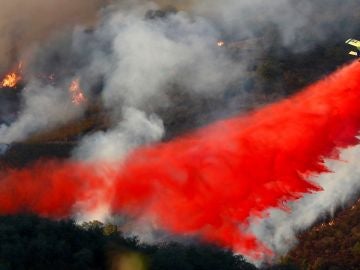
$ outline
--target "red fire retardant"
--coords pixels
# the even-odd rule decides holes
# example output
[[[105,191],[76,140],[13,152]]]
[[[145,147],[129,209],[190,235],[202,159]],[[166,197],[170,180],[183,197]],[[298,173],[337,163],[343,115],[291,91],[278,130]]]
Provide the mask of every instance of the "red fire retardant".
[[[254,257],[271,252],[246,231],[248,218],[262,213],[270,207],[284,207],[283,202],[299,198],[305,193],[320,190],[308,178],[328,171],[324,164],[324,158],[338,159],[339,150],[358,144],[357,136],[360,126],[360,63],[354,62],[294,96],[263,108],[247,115],[221,121],[169,142],[145,146],[135,150],[120,164],[116,166],[100,162],[95,164],[76,162],[41,162],[31,167],[18,170],[9,170],[0,174],[0,214],[9,214],[23,212],[33,212],[47,217],[66,218],[78,211],[89,211],[102,203],[108,203],[113,213],[141,217],[159,227],[175,234],[196,235],[204,240],[225,246]]]

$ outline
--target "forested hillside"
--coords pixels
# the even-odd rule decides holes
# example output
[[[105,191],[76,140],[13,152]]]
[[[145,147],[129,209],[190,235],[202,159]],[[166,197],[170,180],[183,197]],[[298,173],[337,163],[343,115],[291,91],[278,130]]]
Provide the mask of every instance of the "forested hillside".
[[[254,266],[246,262],[242,256],[234,255],[231,251],[208,245],[167,243],[154,245],[142,244],[135,238],[124,238],[116,226],[93,222],[77,225],[72,221],[54,221],[26,215],[20,216],[6,216],[0,217],[0,270],[21,269],[62,269],[91,269],[95,270],[106,269],[120,269],[143,270],[147,269],[162,270],[172,269],[177,270],[207,270],[211,269],[224,270],[256,270]]]

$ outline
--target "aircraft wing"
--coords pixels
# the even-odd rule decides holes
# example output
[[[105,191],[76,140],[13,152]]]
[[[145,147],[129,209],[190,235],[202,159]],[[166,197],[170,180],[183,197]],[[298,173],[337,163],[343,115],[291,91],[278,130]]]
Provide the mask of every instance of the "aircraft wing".
[[[360,41],[355,39],[349,39],[345,42],[348,44],[354,46],[358,48],[360,47]]]

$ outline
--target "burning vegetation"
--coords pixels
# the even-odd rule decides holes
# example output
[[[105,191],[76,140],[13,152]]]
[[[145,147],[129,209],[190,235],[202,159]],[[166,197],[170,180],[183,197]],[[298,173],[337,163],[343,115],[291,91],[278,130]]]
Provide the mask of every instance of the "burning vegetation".
[[[5,88],[16,88],[23,78],[22,77],[22,62],[20,62],[15,70],[10,72],[5,75],[0,83],[0,87]]]
[[[348,269],[357,270],[360,264],[360,200],[358,200],[349,207],[337,212],[336,216],[315,226],[309,230],[302,233],[299,237],[299,244],[282,260],[298,265],[300,269]]]
[[[20,80],[21,80],[21,76],[14,72],[11,73],[6,75],[1,84],[2,87],[15,88]]]
[[[216,41],[216,39],[211,41],[211,46],[216,49],[213,50],[219,52],[224,52],[224,54],[231,54],[234,59],[239,59],[245,55],[249,58],[252,58],[248,55],[254,54],[254,48],[261,50],[264,50],[264,52],[257,54],[259,59],[255,59],[260,61],[255,64],[251,63],[251,66],[246,66],[246,74],[244,80],[238,83],[242,85],[237,88],[233,85],[230,86],[229,89],[224,90],[224,94],[220,98],[216,97],[216,101],[210,101],[209,102],[210,98],[205,96],[203,99],[192,96],[186,96],[186,94],[180,93],[183,95],[180,101],[175,104],[171,104],[174,108],[170,111],[168,107],[165,108],[164,111],[156,111],[157,109],[152,110],[152,108],[148,110],[152,113],[159,114],[161,119],[164,120],[165,129],[167,133],[167,135],[174,131],[175,135],[177,131],[181,130],[182,123],[187,123],[185,131],[192,129],[196,126],[195,122],[201,118],[201,123],[203,124],[207,122],[213,121],[215,119],[210,117],[203,121],[203,115],[207,114],[203,112],[207,111],[208,114],[213,113],[211,114],[216,114],[216,109],[215,111],[216,106],[221,107],[227,107],[226,105],[230,104],[229,99],[239,100],[239,94],[240,90],[239,89],[243,90],[244,89],[254,97],[254,103],[246,103],[247,109],[252,109],[260,103],[268,102],[269,100],[276,99],[284,93],[279,94],[282,90],[286,95],[298,88],[308,84],[316,80],[319,76],[323,76],[324,73],[327,73],[341,63],[345,63],[343,62],[347,59],[342,58],[341,53],[333,55],[336,60],[329,60],[333,62],[332,63],[329,68],[328,62],[328,58],[324,59],[322,63],[323,67],[313,72],[309,72],[309,67],[304,67],[307,65],[302,62],[305,58],[302,54],[300,58],[299,56],[289,51],[287,51],[283,54],[276,56],[271,55],[271,52],[265,50],[265,46],[262,45],[267,43],[261,39],[263,38],[255,38],[251,40],[244,40],[236,42],[236,41],[231,42],[230,40],[226,39],[226,42],[222,40]],[[62,145],[66,145],[67,148],[66,151],[58,151],[60,153],[58,154],[51,155],[51,158],[56,155],[60,158],[64,158],[65,159],[69,157],[71,152],[78,142],[78,140],[82,138],[87,132],[92,133],[96,133],[94,132],[100,130],[104,131],[110,129],[114,124],[108,120],[108,112],[106,111],[101,103],[99,111],[95,113],[90,115],[89,109],[85,110],[84,114],[80,117],[72,120],[64,124],[60,124],[54,129],[49,132],[50,129],[46,129],[46,124],[44,129],[37,134],[31,136],[25,141],[24,145],[28,145],[33,144],[32,146],[38,148],[38,146],[34,146],[34,142],[38,142],[43,145],[39,148],[46,148],[45,152],[48,151],[56,152],[57,150],[49,150],[49,147],[45,144],[55,144],[57,148],[59,145],[59,149],[63,150]],[[51,59],[51,64],[56,63],[55,67],[54,69],[50,68],[50,71],[48,73],[44,72],[37,76],[37,79],[42,82],[40,83],[47,84],[50,86],[49,88],[58,90],[63,92],[60,92],[65,95],[65,99],[69,104],[69,100],[75,105],[68,107],[74,108],[78,108],[82,109],[84,107],[79,105],[84,105],[89,108],[91,102],[93,107],[93,100],[100,97],[100,93],[104,93],[101,91],[105,91],[103,86],[105,82],[102,82],[102,85],[99,87],[96,86],[99,95],[93,95],[92,89],[90,89],[94,86],[90,83],[86,87],[85,92],[82,83],[80,82],[84,79],[79,77],[75,77],[74,78],[75,74],[79,74],[76,69],[84,68],[85,67],[80,67],[70,61],[64,56],[56,52],[52,60]],[[156,144],[154,148],[151,146],[146,148],[146,152],[139,152],[138,156],[136,155],[130,157],[138,158],[139,161],[133,165],[134,163],[129,162],[127,165],[131,168],[127,170],[129,176],[129,180],[127,184],[129,188],[122,188],[117,191],[118,195],[120,194],[119,199],[114,207],[118,211],[122,211],[122,209],[127,207],[126,199],[132,203],[128,203],[133,205],[135,200],[140,200],[139,204],[139,208],[146,208],[142,207],[142,203],[145,205],[147,201],[145,202],[148,191],[150,197],[151,195],[147,186],[149,175],[151,176],[152,172],[162,171],[162,169],[168,166],[176,155],[185,149],[184,145],[179,143],[176,148],[172,153],[170,150],[173,148],[169,148],[169,157],[164,158],[163,166],[159,166],[159,168],[154,169],[154,167],[147,167],[141,163],[145,158],[147,161],[151,161],[151,157],[155,156],[159,158],[155,161],[158,162],[161,160],[162,155],[157,154],[163,152],[157,152],[157,150],[151,150],[156,148]],[[169,195],[169,198],[166,198],[167,191],[168,193],[171,189],[168,187],[172,187],[173,182],[170,178],[174,176],[169,177],[169,181],[168,182],[166,178],[163,182],[164,192],[161,192],[160,196],[154,196],[155,198],[160,197],[165,198],[166,204],[159,203],[154,211],[149,214],[155,215],[159,215],[161,217],[159,218],[164,224],[162,225],[171,231],[180,232],[181,233],[188,230],[192,231],[194,226],[200,226],[198,222],[195,219],[195,225],[189,223],[189,216],[198,216],[196,215],[192,215],[188,210],[183,207],[183,204],[177,202],[183,202],[183,198],[192,197],[195,192],[189,192],[189,194],[182,194],[186,190],[182,186],[178,188],[176,187],[172,189],[172,190],[173,194]],[[216,242],[224,245],[231,246],[234,244],[230,238],[230,240],[226,238],[229,234],[230,231],[234,230],[235,237],[238,229],[238,222],[233,222],[236,226],[236,228],[232,228],[232,223],[227,228],[226,225],[224,231],[221,231],[221,234],[216,231],[214,232],[209,229],[202,230],[204,235],[207,240]],[[24,80],[25,75],[22,69],[22,64],[20,63],[17,68],[13,70],[4,76],[0,82],[0,88],[9,88],[9,89],[21,87],[21,84]],[[207,162],[204,163],[209,162],[208,170],[209,170],[208,175],[215,178],[215,180],[208,186],[211,187],[211,184],[214,184],[216,179],[225,179],[223,173],[230,169],[228,165],[225,169],[216,170],[216,163],[213,162],[217,161],[203,159]],[[147,13],[146,18],[150,20],[159,20],[166,19],[172,16],[177,12],[169,12],[151,11]],[[318,234],[322,234],[322,232],[329,229],[334,228],[340,224],[339,220],[335,219],[328,222],[325,222],[314,228],[314,229]],[[203,211],[206,208],[202,207],[201,209],[202,211],[198,211],[194,208],[196,211],[196,213],[201,213],[205,215],[204,219],[206,218],[210,218],[210,221],[207,221],[206,224],[211,224],[213,221],[215,229],[218,221],[216,217],[212,217],[210,213],[216,213],[217,205],[214,206],[208,211]],[[268,202],[269,198],[265,198],[265,196],[271,188],[273,188],[280,183],[276,183],[275,186],[273,184],[269,185],[265,185],[264,191],[258,197],[263,199],[264,201],[263,205],[265,206]],[[211,156],[211,152],[205,152],[210,150],[207,148],[212,149],[213,145],[222,145],[217,143],[209,143],[209,145],[205,145],[209,148],[203,147],[207,150],[198,154],[199,155],[190,160],[199,160],[200,154]],[[169,207],[171,211],[169,211],[166,207],[172,203],[177,206],[182,207],[180,210],[176,211],[176,215],[170,218],[169,219],[168,212],[169,214],[176,207]],[[9,153],[13,155],[13,159],[17,162],[19,158],[17,157],[23,155],[23,150],[15,151],[9,151]],[[134,187],[132,179],[136,179],[140,179],[140,183],[139,187]],[[349,137],[348,140],[344,141],[344,145],[351,145],[356,144]],[[139,198],[138,195],[137,188],[142,191],[144,199],[144,203]],[[288,134],[292,134],[292,131],[297,130],[298,127],[288,129],[284,136],[285,138]],[[314,57],[307,57],[312,60],[307,64],[314,69],[316,69],[313,61]],[[48,156],[42,152],[35,157],[32,161],[40,158]],[[312,168],[315,172],[316,171],[322,172],[324,168],[320,167],[316,167]],[[251,151],[247,151],[253,155],[245,160],[249,161],[254,155],[254,149],[258,149],[255,147]],[[253,239],[249,236],[248,242],[244,244],[248,246],[252,244]],[[204,169],[203,167],[196,169],[196,173],[194,170],[194,175],[198,173],[203,171]],[[194,140],[189,143],[188,149],[192,149],[193,145],[196,140]],[[182,213],[183,217],[179,223],[177,223],[178,217]],[[334,120],[334,127],[329,130],[337,130],[339,129],[336,125]],[[224,151],[224,156],[220,156],[219,160],[222,160],[226,154],[229,150]],[[252,186],[247,190],[251,190],[254,194],[255,189],[257,188]],[[201,196],[195,196],[198,204],[201,199]],[[236,199],[243,196],[234,196],[234,200],[231,205],[232,205],[236,202],[235,198]],[[264,164],[264,158],[259,159],[259,164]],[[355,244],[356,247],[354,252],[358,252],[360,246]],[[43,69],[48,71],[49,63],[48,65],[44,65]],[[318,103],[323,102],[325,98],[321,96]],[[134,206],[133,212],[137,213],[142,211],[137,211],[136,206]],[[357,206],[352,206],[352,210],[356,211],[358,209]],[[20,183],[18,190],[23,191],[24,190]],[[174,199],[178,193],[181,195],[177,196],[180,198],[178,201]],[[193,168],[198,163],[194,162],[190,164]],[[283,124],[281,127],[281,132],[278,132],[278,134],[283,134]],[[156,178],[157,180],[153,182],[159,181],[160,177],[155,175],[154,179]],[[169,99],[174,99],[175,94],[173,95],[169,95]],[[27,164],[27,160],[18,167],[22,168],[25,163]],[[230,194],[224,194],[223,198],[228,198]],[[188,224],[187,223],[188,227],[185,226],[183,220],[187,220]],[[247,205],[251,203],[251,199],[248,199],[246,202]],[[265,96],[264,101],[260,102],[261,98],[257,98]],[[297,106],[293,106],[287,110],[282,111],[292,111],[290,110]],[[256,200],[256,205],[259,205],[260,198]],[[138,77],[146,77],[147,73],[145,73]],[[192,187],[187,187],[186,192],[190,191]],[[287,115],[283,113],[272,114],[275,115]],[[31,148],[28,152],[34,153],[35,151]],[[223,189],[219,188],[215,188],[216,192],[220,192],[218,191]],[[182,166],[178,171],[182,172],[184,169]],[[203,190],[201,184],[199,184],[199,190]],[[132,199],[132,193],[128,191],[134,190],[134,194]],[[272,145],[272,141],[265,145],[267,146]],[[206,182],[207,177],[204,177],[202,182]],[[231,179],[235,179],[235,177],[229,177],[229,184]],[[184,162],[184,156],[181,157],[181,162]],[[269,155],[269,159],[273,158],[273,154]],[[293,163],[297,165],[301,163],[298,161]],[[258,164],[256,164],[256,169],[253,170],[258,171]],[[279,166],[279,168],[285,167],[287,168],[290,166]],[[245,207],[239,207],[236,209],[245,209]],[[271,35],[274,39],[278,36],[275,35]],[[234,188],[234,190],[242,190],[242,188],[237,188],[239,189]],[[148,101],[149,107],[152,105],[150,101]],[[44,203],[46,207],[50,205],[48,203]],[[318,146],[315,145],[321,145],[314,143],[314,148]],[[354,230],[357,236],[359,231]],[[181,181],[184,176],[180,174]],[[143,46],[140,46],[141,50],[144,50]],[[237,106],[235,110],[241,110]],[[285,119],[287,121],[283,121],[283,123],[287,123],[289,121]],[[259,132],[262,136],[265,132]],[[294,142],[298,141],[294,136]],[[172,162],[171,166],[174,166],[175,162]],[[34,197],[40,197],[37,193]],[[26,204],[25,206],[20,209],[26,209]],[[88,32],[87,34],[92,34],[94,32]],[[156,62],[154,65],[154,69],[156,69]],[[266,170],[259,170],[259,173],[264,171]],[[262,178],[258,176],[256,180],[260,179]],[[225,208],[230,210],[231,206]],[[49,214],[51,209],[45,213]],[[313,129],[306,128],[306,131]],[[252,184],[258,181],[251,181]],[[64,193],[68,194],[70,193],[65,193],[69,190],[65,190]],[[55,191],[56,195],[61,194]],[[222,48],[217,50],[217,46]],[[139,80],[141,79],[135,76],[135,78]],[[6,92],[14,93],[10,90]],[[191,119],[196,119],[193,123]],[[4,154],[4,159],[8,158]],[[74,200],[78,199],[75,195]],[[149,72],[151,76],[154,73]],[[233,112],[229,112],[227,115],[231,114]],[[269,168],[272,168],[272,165],[269,165]],[[188,181],[195,183],[197,181]],[[53,196],[51,199],[55,198],[57,196]],[[209,205],[207,202],[203,205]],[[315,104],[314,106],[310,106],[311,108],[314,107],[315,109]],[[217,200],[215,199],[212,201],[217,202]],[[288,59],[296,59],[293,61]],[[318,115],[317,111],[314,115]],[[312,122],[316,123],[319,121],[314,121]],[[218,138],[218,136],[214,136],[214,138]],[[292,154],[288,156],[296,156]],[[144,175],[144,179],[140,178]],[[7,184],[5,189],[9,187]],[[157,185],[158,189],[161,185]],[[295,67],[296,66],[295,62],[299,65]],[[85,82],[88,82],[87,77]],[[248,169],[248,164],[245,168]],[[155,43],[157,41],[151,40]],[[74,55],[68,54],[72,57]],[[181,85],[178,87],[180,88],[183,86]],[[335,91],[328,91],[332,93]],[[333,143],[332,140],[329,145]],[[155,153],[154,156],[150,154]],[[232,162],[234,160],[229,158]],[[1,159],[0,161],[0,168],[1,166]],[[154,163],[153,166],[158,165]],[[8,169],[6,168],[3,170],[5,171]],[[188,177],[189,174],[184,175]],[[118,181],[122,183],[125,181]],[[2,258],[0,256],[0,263]],[[230,128],[227,132],[231,131]],[[250,195],[247,197],[252,198]],[[125,48],[127,46],[123,44]],[[67,65],[70,65],[69,69]],[[349,79],[345,81],[351,81]],[[276,88],[278,90],[272,90]],[[271,113],[267,114],[271,116]],[[235,127],[234,130],[238,130]],[[247,141],[249,137],[246,137]],[[244,150],[244,147],[240,148]],[[285,157],[284,160],[288,160]],[[195,176],[194,179],[198,179]],[[32,189],[34,186],[32,183]],[[147,192],[143,192],[144,189]],[[281,193],[281,190],[277,192]],[[207,193],[206,196],[210,196]],[[183,212],[179,211],[183,209]],[[319,133],[322,134],[321,130]],[[83,177],[86,178],[91,178],[89,177]],[[125,193],[127,194],[122,194],[122,192]],[[53,85],[55,87],[51,88]],[[273,97],[276,95],[278,97]],[[49,168],[44,168],[47,170]],[[33,175],[38,175],[37,173]],[[223,186],[222,184],[218,186]],[[218,216],[223,216],[222,214]],[[355,254],[360,254],[359,252]],[[225,35],[223,38],[226,38]],[[311,73],[311,76],[308,74]],[[280,123],[275,121],[273,122]],[[171,142],[168,144],[171,145]],[[166,177],[161,175],[159,176]],[[160,110],[164,108],[158,109]],[[79,118],[83,117],[83,119]],[[298,123],[302,121],[296,122]],[[274,138],[277,136],[273,136]],[[263,147],[264,149],[267,147]],[[191,151],[187,151],[190,153]],[[237,155],[233,155],[234,157]],[[45,179],[47,180],[51,178]],[[155,204],[155,200],[154,202],[153,204]],[[147,71],[146,69],[143,70]],[[124,85],[119,84],[122,86]],[[323,93],[324,91],[320,92]],[[1,188],[0,193],[1,195]],[[131,212],[130,210],[127,211]],[[1,262],[0,267],[1,269]],[[313,52],[316,53],[316,51]],[[299,59],[296,58],[299,57]],[[59,73],[58,70],[56,70],[59,69]],[[349,77],[352,78],[352,76]],[[134,160],[137,161],[137,159]],[[46,162],[43,163],[46,164]],[[183,166],[183,164],[180,165]],[[240,174],[235,175],[241,175]],[[1,202],[1,196],[0,199]],[[152,76],[155,77],[157,76]],[[101,133],[103,132],[98,132]],[[165,138],[168,139],[170,138]],[[228,140],[223,140],[226,141]],[[244,171],[246,170],[241,170]]]
[[[223,40],[219,40],[217,43],[218,48],[219,47],[221,47],[225,46],[225,42]]]
[[[0,83],[0,88],[18,88],[23,81],[23,65],[21,61],[15,70],[8,73],[4,76]],[[78,105],[82,104],[87,101],[84,91],[81,87],[80,82],[80,78],[76,78],[71,81],[68,89],[70,96],[70,98],[73,104]],[[52,85],[56,85],[56,75],[53,73],[49,74],[40,74],[35,77],[43,81]]]
[[[69,88],[69,92],[71,96],[72,103],[76,105],[78,105],[83,104],[86,100],[86,96],[85,98],[84,92],[81,88],[80,83],[80,78],[75,78],[71,83]]]

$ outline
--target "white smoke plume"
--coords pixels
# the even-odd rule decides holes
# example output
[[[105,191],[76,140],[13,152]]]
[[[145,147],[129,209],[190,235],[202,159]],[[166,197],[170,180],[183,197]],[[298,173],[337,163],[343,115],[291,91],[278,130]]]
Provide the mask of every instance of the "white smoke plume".
[[[30,1],[22,0],[2,1],[0,12],[0,77],[20,61],[30,69],[35,67],[29,62],[38,50],[44,50],[43,46],[50,39],[64,32],[72,31],[73,27],[79,24],[84,25],[94,25],[97,21],[98,11],[108,2],[104,0],[79,0],[73,1],[67,0],[63,1],[57,0],[53,1],[39,0]],[[0,124],[0,143],[10,143],[23,140],[33,133],[52,128],[65,123],[81,114],[83,108],[76,108],[69,103],[68,86],[64,84],[54,87],[50,84],[46,85],[41,84],[36,78],[27,78],[27,74],[21,74],[27,81],[27,85],[22,94],[22,102],[21,107],[16,109],[17,118]],[[14,115],[14,108],[8,108],[7,101],[0,98],[1,113],[6,117]],[[44,73],[40,75],[49,77],[50,73]],[[48,66],[55,63],[47,63]],[[66,77],[64,81],[71,79]]]
[[[298,200],[288,204],[290,212],[286,212],[278,209],[273,209],[268,212],[269,216],[261,220],[257,219],[253,220],[250,228],[254,234],[278,255],[284,255],[297,244],[297,234],[307,229],[322,218],[334,214],[338,208],[345,205],[358,196],[360,189],[360,170],[358,165],[358,161],[360,157],[360,146],[356,146],[342,151],[339,161],[327,161],[326,164],[332,172],[317,177],[312,180],[324,189],[323,191],[307,195]]]
[[[74,32],[69,47],[57,42],[56,50],[63,56],[71,57],[82,65],[70,65],[69,70],[74,69],[68,76],[81,75],[87,85],[95,78],[103,78],[104,84],[100,97],[106,109],[111,115],[112,128],[85,137],[74,151],[74,158],[85,160],[119,160],[135,147],[162,139],[166,132],[161,117],[155,113],[160,108],[171,109],[173,105],[170,98],[171,90],[174,86],[192,97],[222,97],[229,86],[234,85],[244,77],[248,58],[237,61],[215,44],[219,39],[238,40],[262,36],[266,27],[274,27],[279,31],[281,45],[302,51],[337,32],[342,26],[336,25],[331,31],[325,30],[328,16],[323,16],[323,22],[314,23],[313,17],[320,11],[327,13],[335,6],[340,5],[337,17],[346,11],[340,1],[311,1],[277,0],[173,1],[154,1],[162,6],[173,5],[182,10],[177,13],[170,13],[162,18],[145,19],[146,10],[159,8],[156,3],[145,1],[113,1],[110,7],[103,14],[103,19],[97,23],[90,38],[83,33],[84,28],[77,28]],[[357,179],[359,173],[356,164],[359,148],[345,150],[342,157],[348,163],[336,162],[330,166],[337,173],[321,176],[318,180],[325,191],[307,196],[291,205],[291,214],[275,210],[271,211],[269,218],[255,222],[251,227],[255,234],[279,254],[286,252],[296,241],[296,233],[312,225],[320,216],[333,210],[350,199],[360,188]],[[23,52],[29,43],[39,41],[60,30],[56,25],[66,26],[90,20],[92,25],[101,1],[73,1],[22,1],[10,1],[0,10],[0,31],[6,38],[0,44],[0,54],[5,56],[3,63],[8,66],[13,43],[20,33],[30,33],[16,43],[15,50]],[[56,126],[82,114],[82,108],[71,106],[66,88],[45,86],[30,82],[23,94],[24,106],[17,120],[12,125],[0,127],[0,144],[24,139],[34,131]],[[40,5],[45,16],[34,16]],[[78,21],[78,14],[85,15]],[[15,7],[27,7],[20,10]],[[60,14],[53,18],[52,14]]]
[[[139,141],[148,142],[142,138],[160,139],[165,131],[159,132],[163,127],[160,120],[155,120],[157,128],[148,128],[145,115],[150,114],[157,109],[171,106],[168,90],[174,85],[179,85],[185,93],[188,90],[189,94],[210,95],[216,95],[223,92],[229,84],[239,77],[243,71],[243,65],[235,62],[216,46],[219,35],[211,25],[201,18],[190,18],[184,13],[170,14],[164,19],[144,19],[144,14],[140,17],[135,13],[129,15],[119,11],[98,30],[98,35],[110,37],[111,55],[108,63],[98,57],[99,52],[95,52],[94,60],[90,66],[90,70],[95,70],[94,65],[99,72],[105,74],[106,81],[102,96],[105,105],[112,113],[115,124],[115,128],[106,133],[99,133],[86,138],[76,151],[76,156],[87,156],[78,152],[94,153],[90,158],[98,159],[97,154],[104,158],[105,149],[109,149],[109,156],[123,156],[125,149],[130,150],[130,145],[135,146],[132,136],[139,137]],[[125,112],[125,126],[139,126],[135,128],[124,128],[122,121],[123,108],[134,108]],[[99,143],[103,151],[88,150]],[[144,119],[139,123],[140,114]],[[131,112],[137,114],[131,117]],[[127,134],[130,129],[133,133]],[[139,131],[145,133],[140,135]],[[110,71],[109,66],[113,67]]]
[[[125,108],[123,111],[123,118],[115,128],[107,132],[98,132],[91,136],[83,138],[82,142],[74,154],[75,157],[82,160],[92,159],[105,160],[116,160],[120,161],[131,149],[144,144],[160,140],[162,137],[164,132],[164,128],[160,119],[155,115],[146,116],[144,112],[131,108]]]
[[[36,65],[29,66],[36,70],[40,65],[42,70],[51,70],[58,68],[59,73],[70,70],[64,77],[72,77],[76,74],[81,74],[85,85],[90,86],[94,79],[104,77],[105,88],[102,95],[106,107],[115,111],[115,119],[121,114],[122,106],[132,107],[145,111],[147,115],[159,108],[171,108],[168,90],[175,85],[183,92],[221,100],[229,85],[233,86],[246,77],[244,70],[251,59],[242,56],[241,63],[234,61],[214,45],[219,38],[225,37],[235,40],[257,36],[264,25],[277,25],[282,40],[285,45],[295,45],[296,50],[302,48],[301,43],[297,43],[299,31],[314,29],[317,35],[323,29],[314,25],[309,26],[309,18],[321,7],[308,1],[279,0],[271,1],[260,0],[252,1],[239,1],[227,0],[223,2],[213,1],[155,1],[163,7],[171,5],[183,10],[176,14],[170,14],[166,19],[144,20],[146,10],[158,8],[156,4],[149,1],[107,1],[93,0],[86,3],[82,0],[67,2],[51,2],[40,0],[29,2],[18,0],[4,5],[0,12],[7,12],[0,16],[0,27],[4,31],[4,43],[24,48],[19,51],[25,51],[37,42]],[[85,23],[90,21],[96,31],[90,38],[83,34],[84,27],[76,29],[67,45],[59,39],[39,45],[40,41],[78,23]],[[42,63],[47,51],[56,51],[55,57],[70,58],[60,63]],[[14,42],[10,42],[8,37],[18,31],[27,33]],[[44,110],[43,117],[48,116],[46,121],[51,123],[54,115],[54,126],[58,115]],[[101,22],[96,23],[99,8],[108,5],[109,12],[103,12]],[[57,16],[31,16],[35,11],[44,10],[46,14],[52,14],[60,9]],[[25,139],[30,132],[24,130],[25,134],[16,137]],[[29,105],[25,112],[31,114]],[[25,117],[18,121],[25,122]],[[23,7],[20,11],[17,6]],[[117,126],[116,119],[113,125]]]
[[[110,38],[111,52],[108,63],[99,57],[99,51],[95,54],[91,67],[95,66],[106,75],[106,83],[102,97],[106,106],[113,112],[115,119],[120,119],[109,132],[100,132],[86,138],[75,152],[75,156],[86,159],[113,158],[122,157],[133,148],[143,143],[160,140],[164,132],[160,119],[148,117],[148,112],[159,106],[171,106],[166,91],[170,84],[181,84],[183,90],[212,96],[224,91],[228,85],[232,83],[243,74],[244,65],[234,62],[213,46],[223,33],[227,35],[237,32],[235,38],[246,38],[256,36],[256,28],[253,24],[255,18],[263,14],[262,22],[270,22],[279,27],[282,45],[291,46],[297,43],[300,29],[309,29],[309,19],[314,13],[314,7],[308,2],[304,1],[294,5],[293,1],[280,0],[276,1],[234,1],[216,2],[212,5],[201,1],[193,5],[189,2],[180,4],[186,11],[190,10],[195,15],[189,16],[184,12],[173,14],[163,20],[145,21],[135,13],[129,15],[118,12],[98,30],[100,35]],[[296,233],[310,227],[322,216],[333,212],[336,208],[350,200],[360,189],[357,178],[360,174],[355,167],[359,149],[355,148],[344,151],[342,159],[349,162],[334,162],[329,165],[336,173],[324,175],[315,180],[323,187],[325,191],[305,196],[303,199],[290,204],[291,214],[275,209],[270,211],[270,217],[252,222],[251,229],[258,238],[280,255],[286,253],[296,242]],[[302,50],[327,37],[327,33],[323,33],[310,43],[302,42],[298,43],[296,50]],[[322,31],[322,27],[311,29],[314,35]],[[132,109],[124,112],[123,107]],[[109,62],[113,69],[108,68]]]
[[[281,43],[279,45],[285,46],[294,51],[299,52],[312,48],[319,43],[334,37],[341,39],[348,37],[351,33],[358,32],[356,21],[357,12],[352,12],[349,15],[349,10],[356,11],[360,11],[359,5],[359,1],[325,0],[319,0],[315,1],[307,0],[236,0],[226,0],[222,1],[210,0],[206,1],[186,0],[157,0],[164,6],[171,5],[198,15],[205,17],[210,21],[230,39],[240,39],[262,36],[267,29],[275,28],[280,36]]]
[[[33,82],[26,87],[23,92],[24,102],[23,107],[16,121],[9,125],[4,124],[0,125],[0,143],[8,144],[26,139],[30,135],[41,130],[50,129],[65,123],[74,118],[81,115],[83,111],[83,107],[72,104],[67,91],[60,88],[56,88],[50,85],[44,86],[34,80]]]
[[[26,54],[30,46],[43,41],[52,35],[67,28],[72,27],[77,24],[95,24],[97,13],[100,8],[108,2],[105,0],[56,0],[51,1],[43,0],[34,0],[30,1],[24,0],[1,1],[0,18],[0,74],[12,65],[24,54]]]

